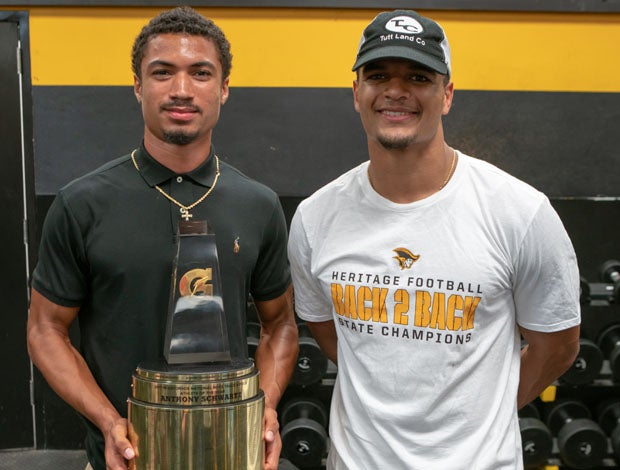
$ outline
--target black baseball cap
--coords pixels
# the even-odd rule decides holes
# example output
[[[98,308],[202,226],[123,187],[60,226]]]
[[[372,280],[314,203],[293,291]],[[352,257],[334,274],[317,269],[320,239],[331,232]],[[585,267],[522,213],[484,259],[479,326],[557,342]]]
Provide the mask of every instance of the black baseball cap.
[[[371,61],[386,58],[401,58],[411,60],[423,65],[443,75],[451,75],[450,56],[450,48],[445,34],[441,26],[430,18],[424,17],[411,10],[397,10],[389,12],[384,12],[375,17],[365,29],[361,38],[355,63],[352,69],[354,71]]]

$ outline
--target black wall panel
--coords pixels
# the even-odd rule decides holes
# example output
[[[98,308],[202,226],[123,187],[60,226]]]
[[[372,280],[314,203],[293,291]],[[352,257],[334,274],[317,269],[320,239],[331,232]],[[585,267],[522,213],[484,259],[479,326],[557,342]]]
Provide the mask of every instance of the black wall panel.
[[[553,197],[620,196],[618,123],[620,119],[620,93],[569,93],[497,92],[457,90],[452,111],[445,119],[446,138],[450,144],[471,155],[491,162]],[[316,189],[367,158],[365,137],[358,117],[353,108],[352,92],[348,89],[332,88],[233,88],[215,132],[214,142],[219,155],[249,175],[268,185],[284,196],[307,196]],[[35,87],[36,194],[54,194],[63,184],[111,159],[128,152],[140,142],[143,124],[131,87]]]
[[[446,140],[474,156],[489,161],[553,197],[576,196],[620,196],[620,156],[618,126],[620,122],[620,93],[572,93],[462,91],[456,90],[452,112],[445,118]]]
[[[55,194],[59,188],[71,180],[92,170],[104,163],[133,149],[140,141],[143,130],[141,114],[131,87],[40,87],[33,87],[35,150],[35,182],[37,194]]]

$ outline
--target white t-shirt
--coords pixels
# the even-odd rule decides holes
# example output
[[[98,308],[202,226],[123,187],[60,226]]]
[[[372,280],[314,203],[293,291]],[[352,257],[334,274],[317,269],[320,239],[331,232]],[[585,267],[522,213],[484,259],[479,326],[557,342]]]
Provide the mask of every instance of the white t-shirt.
[[[378,195],[368,183],[367,161],[338,178],[301,203],[292,221],[289,244],[297,314],[308,322],[335,321],[338,338],[338,374],[333,394],[329,431],[332,444],[327,467],[335,470],[434,469],[494,470],[523,468],[516,404],[520,359],[520,338],[516,324],[542,333],[562,330],[579,324],[579,277],[574,250],[560,220],[545,195],[486,162],[459,153],[458,166],[447,187],[427,198],[408,204],[396,204]]]

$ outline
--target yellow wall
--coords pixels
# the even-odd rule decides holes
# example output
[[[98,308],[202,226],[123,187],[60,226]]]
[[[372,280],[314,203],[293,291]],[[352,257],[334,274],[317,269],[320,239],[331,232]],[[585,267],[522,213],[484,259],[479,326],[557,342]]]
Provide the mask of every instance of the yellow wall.
[[[442,24],[448,35],[452,47],[454,79],[457,88],[475,90],[571,91],[620,92],[620,14],[540,13],[424,11],[425,16],[431,16]],[[372,10],[237,8],[201,8],[200,12],[212,18],[226,33],[231,43],[234,57],[231,85],[245,87],[349,87],[354,76],[350,70],[362,29],[378,11]],[[134,38],[145,23],[160,10],[147,8],[64,8],[30,7],[32,85],[131,85],[130,50]]]

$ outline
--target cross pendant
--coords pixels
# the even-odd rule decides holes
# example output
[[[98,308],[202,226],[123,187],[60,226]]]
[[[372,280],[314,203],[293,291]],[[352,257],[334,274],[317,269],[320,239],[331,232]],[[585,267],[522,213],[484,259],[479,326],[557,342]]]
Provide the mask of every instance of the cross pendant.
[[[186,208],[182,208],[180,209],[181,215],[181,217],[186,221],[187,221],[194,216],[193,215],[189,213],[189,212]]]

